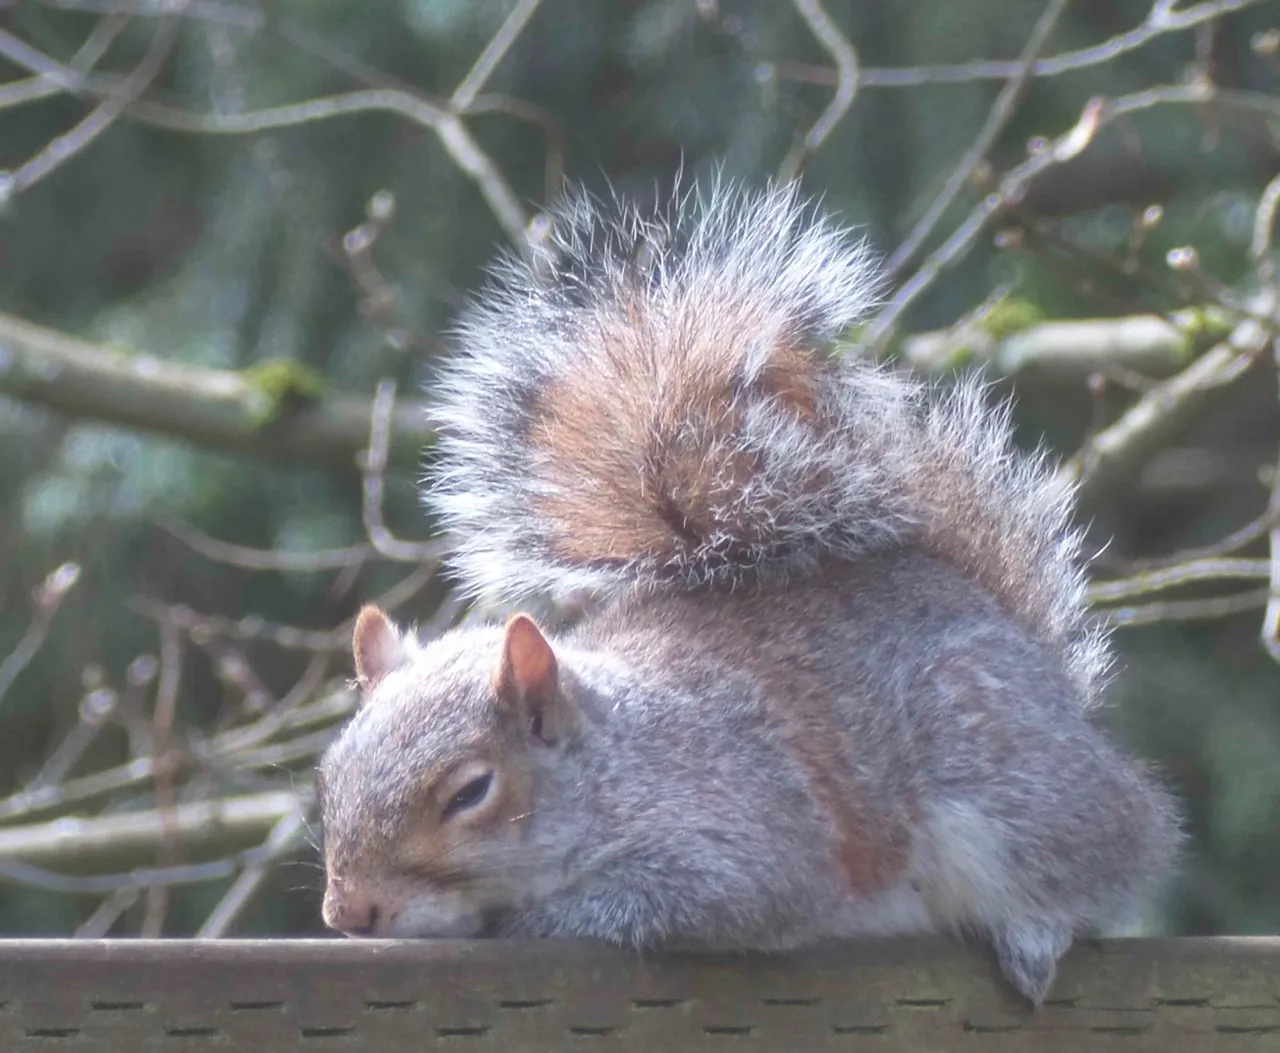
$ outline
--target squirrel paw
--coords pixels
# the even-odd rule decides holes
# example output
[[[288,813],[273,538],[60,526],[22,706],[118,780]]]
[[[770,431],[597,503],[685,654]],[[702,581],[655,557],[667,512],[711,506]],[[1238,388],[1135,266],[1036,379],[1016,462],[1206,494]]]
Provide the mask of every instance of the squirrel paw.
[[[1058,961],[1073,943],[1073,935],[1069,929],[1042,922],[1023,921],[1011,924],[992,933],[991,939],[1001,971],[1015,988],[1036,1007],[1040,1005],[1055,977]]]

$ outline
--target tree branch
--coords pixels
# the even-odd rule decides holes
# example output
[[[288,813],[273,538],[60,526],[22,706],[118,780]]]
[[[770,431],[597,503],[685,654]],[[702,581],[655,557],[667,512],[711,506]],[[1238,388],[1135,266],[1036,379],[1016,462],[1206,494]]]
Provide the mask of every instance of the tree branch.
[[[321,383],[295,362],[267,363],[239,372],[188,365],[144,355],[133,355],[79,340],[0,312],[0,392],[74,418],[88,418],[270,460],[308,461],[353,468],[366,445],[373,402],[368,398],[324,395]],[[435,433],[423,405],[405,402],[398,405],[391,430],[393,458],[405,464],[414,464]]]
[[[0,828],[0,861],[19,861],[36,866],[53,866],[73,871],[100,867],[104,864],[127,867],[152,861],[164,840],[170,837],[186,857],[221,855],[261,843],[280,820],[299,810],[299,795],[287,790],[185,803],[173,807],[166,816],[164,808],[84,818],[61,816],[50,822]]]
[[[1245,373],[1272,339],[1265,326],[1249,318],[1238,326],[1229,339],[1218,345],[1178,374],[1144,395],[1113,424],[1094,435],[1060,470],[1062,479],[1077,483],[1081,504],[1097,503],[1101,497],[1134,475],[1168,440],[1199,415],[1212,396]]]
[[[998,375],[1013,377],[1030,370],[1045,378],[1082,380],[1092,373],[1119,367],[1151,376],[1168,376],[1186,365],[1195,349],[1196,336],[1209,324],[1216,328],[1227,323],[1219,311],[1192,310],[1175,313],[1168,318],[1152,315],[1037,322],[1004,334],[980,315],[943,330],[913,334],[902,339],[901,354],[904,361],[922,373],[941,373],[977,361]]]

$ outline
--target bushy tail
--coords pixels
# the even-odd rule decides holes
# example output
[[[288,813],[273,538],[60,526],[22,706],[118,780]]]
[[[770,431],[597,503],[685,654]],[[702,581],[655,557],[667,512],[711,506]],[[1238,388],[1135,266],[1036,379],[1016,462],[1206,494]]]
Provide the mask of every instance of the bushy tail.
[[[1049,642],[1063,649],[1087,698],[1106,661],[1102,639],[1085,622],[1070,493],[1055,486],[1043,461],[1014,453],[1007,412],[988,408],[974,379],[940,392],[826,346],[858,320],[874,299],[878,280],[866,252],[801,201],[792,187],[753,192],[717,187],[700,206],[684,198],[653,214],[624,208],[608,218],[585,196],[574,197],[553,217],[549,241],[531,262],[505,257],[459,327],[461,349],[440,380],[442,434],[426,499],[457,538],[455,565],[473,592],[612,592],[633,588],[726,588],[761,578],[803,577],[831,559],[855,560],[872,550],[909,543],[947,560],[978,580]]]

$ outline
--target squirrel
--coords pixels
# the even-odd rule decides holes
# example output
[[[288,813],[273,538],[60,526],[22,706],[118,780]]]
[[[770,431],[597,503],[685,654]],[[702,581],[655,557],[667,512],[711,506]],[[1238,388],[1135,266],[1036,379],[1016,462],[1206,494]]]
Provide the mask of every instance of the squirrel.
[[[1173,798],[1148,768],[1122,753],[1093,720],[1112,662],[1107,632],[1089,616],[1072,487],[1060,482],[1045,455],[1018,452],[1007,403],[989,406],[981,376],[930,384],[837,346],[876,301],[880,286],[871,252],[791,185],[752,190],[719,181],[709,195],[679,194],[655,208],[601,204],[581,191],[557,208],[533,253],[501,256],[454,330],[459,347],[437,376],[439,436],[423,499],[457,541],[451,563],[467,596],[593,596],[596,604],[580,623],[555,634],[524,612],[500,624],[456,627],[424,643],[372,605],[361,610],[352,635],[360,708],[323,756],[316,779],[327,881],[322,913],[327,926],[355,937],[589,937],[642,950],[781,951],[856,936],[938,932],[989,944],[1007,981],[1038,1006],[1072,941],[1123,925],[1175,866],[1183,833]]]

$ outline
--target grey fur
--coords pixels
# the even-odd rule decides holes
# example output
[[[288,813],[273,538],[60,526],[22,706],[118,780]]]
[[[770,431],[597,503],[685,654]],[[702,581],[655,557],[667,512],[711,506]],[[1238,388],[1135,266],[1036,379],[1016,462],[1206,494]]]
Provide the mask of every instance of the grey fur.
[[[585,936],[641,947],[778,950],[858,934],[945,931],[988,940],[1008,980],[1038,1004],[1073,938],[1121,923],[1171,868],[1181,836],[1171,799],[1090,721],[1106,642],[1085,616],[1069,495],[1055,488],[1043,460],[1013,452],[1006,413],[989,411],[972,381],[940,394],[850,358],[818,364],[799,411],[743,386],[738,416],[695,421],[674,441],[683,466],[690,448],[718,466],[725,450],[764,452],[743,486],[739,460],[721,495],[676,495],[706,528],[581,564],[563,557],[575,524],[546,521],[557,475],[541,459],[538,407],[548,388],[571,376],[607,401],[611,392],[592,326],[635,325],[652,360],[668,391],[679,397],[693,353],[734,356],[749,379],[778,347],[828,337],[858,316],[872,283],[863,255],[802,210],[791,190],[758,195],[718,191],[698,220],[603,222],[581,199],[564,213],[559,254],[531,269],[511,260],[461,329],[466,353],[448,375],[443,469],[429,498],[460,534],[459,567],[472,590],[597,590],[605,606],[575,631],[551,640],[560,672],[549,737],[494,694],[504,635],[498,628],[462,628],[421,646],[409,641],[368,689],[368,701],[321,763],[329,921],[366,916],[377,934]],[[441,773],[482,757],[497,786],[529,794],[520,813],[497,825],[448,827],[429,788]],[[609,408],[643,425],[621,433],[645,436],[652,408],[641,401]],[[649,245],[644,271],[631,264],[641,234]],[[658,456],[671,435],[654,429]],[[437,823],[446,840],[422,840]]]
[[[457,328],[459,349],[436,384],[442,428],[438,461],[423,497],[458,540],[454,561],[465,589],[510,597],[581,590],[612,593],[639,585],[730,585],[748,575],[806,577],[826,555],[854,561],[869,552],[914,542],[946,548],[951,561],[986,567],[997,591],[1055,646],[1063,648],[1083,704],[1091,704],[1110,661],[1105,638],[1086,615],[1080,533],[1072,527],[1072,490],[1056,480],[1046,459],[1014,451],[1008,409],[987,406],[979,378],[967,376],[939,391],[846,354],[825,361],[815,376],[825,427],[809,428],[768,392],[753,393],[747,384],[779,343],[829,341],[863,317],[880,283],[867,250],[804,204],[793,185],[756,193],[717,184],[700,206],[688,195],[653,215],[624,207],[612,216],[577,194],[552,216],[550,245],[531,262],[506,255]],[[696,549],[630,553],[586,565],[558,556],[555,538],[575,525],[552,520],[536,506],[558,489],[529,434],[548,386],[575,377],[586,387],[601,370],[600,334],[619,328],[633,333],[658,362],[677,345],[704,337],[710,353],[734,360],[744,377],[743,420],[730,429],[691,419],[682,441],[697,447],[713,465],[740,451],[763,454],[757,474],[745,489],[723,471],[709,501],[710,526]],[[627,412],[651,413],[682,381],[654,370],[645,398]],[[652,423],[651,443],[675,442]],[[637,442],[618,459],[639,458],[645,445]],[[596,480],[602,494],[617,480]],[[601,373],[598,397],[609,398]]]

